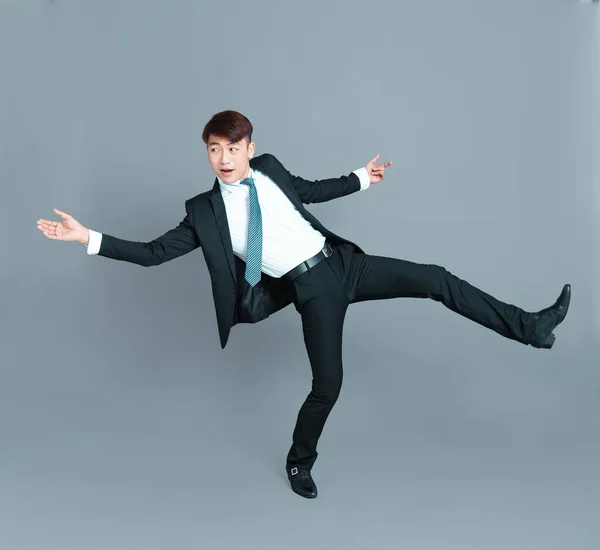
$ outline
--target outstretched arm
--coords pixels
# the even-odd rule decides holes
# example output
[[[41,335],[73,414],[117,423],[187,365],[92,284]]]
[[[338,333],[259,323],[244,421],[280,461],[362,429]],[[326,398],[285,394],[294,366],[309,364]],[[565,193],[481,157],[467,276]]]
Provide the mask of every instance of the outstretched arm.
[[[319,203],[328,201],[348,195],[361,190],[367,189],[370,184],[368,173],[364,167],[354,171],[346,176],[317,180],[308,180],[288,173],[294,187],[304,204]]]
[[[159,237],[149,242],[141,242],[125,240],[91,230],[83,226],[70,215],[55,209],[56,213],[63,218],[62,223],[48,220],[38,220],[38,227],[46,237],[56,240],[79,242],[87,246],[87,253],[98,255],[143,266],[155,266],[179,257],[192,251],[201,246],[187,212],[184,218],[175,228],[171,229]]]
[[[89,240],[87,253],[136,264],[145,267],[156,266],[184,255],[201,246],[187,214],[177,226],[149,242],[142,242],[126,240],[110,235],[89,230]]]
[[[373,183],[378,183],[383,179],[385,168],[393,163],[390,161],[380,165],[374,164],[380,155],[378,154],[363,167],[356,170],[347,176],[318,180],[308,180],[292,174],[273,156],[271,156],[278,164],[288,177],[300,197],[302,202],[306,204],[324,202],[351,194],[360,190],[365,190]]]

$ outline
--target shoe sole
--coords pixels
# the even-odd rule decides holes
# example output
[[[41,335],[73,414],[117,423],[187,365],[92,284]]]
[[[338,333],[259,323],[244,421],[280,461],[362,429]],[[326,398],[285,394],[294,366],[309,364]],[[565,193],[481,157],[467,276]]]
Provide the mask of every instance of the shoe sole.
[[[292,487],[292,491],[297,494],[305,498],[309,499],[313,499],[317,497],[317,494],[313,495],[308,495],[300,492],[296,490]]]
[[[544,349],[551,349],[553,346],[556,338],[554,334],[550,333],[546,338],[544,342],[541,347]]]

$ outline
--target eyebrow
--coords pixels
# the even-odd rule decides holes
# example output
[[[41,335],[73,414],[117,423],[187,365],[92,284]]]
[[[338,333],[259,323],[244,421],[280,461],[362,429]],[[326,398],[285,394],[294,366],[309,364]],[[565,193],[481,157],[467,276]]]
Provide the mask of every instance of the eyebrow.
[[[220,145],[220,143],[218,142],[213,142],[215,141],[211,142],[210,141],[209,145]],[[235,142],[231,142],[231,141],[227,144],[230,145],[235,145]]]

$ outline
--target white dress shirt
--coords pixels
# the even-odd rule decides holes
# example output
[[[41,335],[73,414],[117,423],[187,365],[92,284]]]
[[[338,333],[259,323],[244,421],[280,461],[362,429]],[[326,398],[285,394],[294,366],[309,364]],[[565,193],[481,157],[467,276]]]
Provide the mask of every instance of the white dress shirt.
[[[306,220],[276,184],[265,174],[250,167],[248,177],[253,177],[261,209],[263,242],[262,249],[262,272],[276,278],[280,277],[304,261],[318,253],[325,246],[325,237]],[[225,206],[234,254],[245,261],[246,255],[249,214],[249,187],[238,182],[226,183],[218,179]],[[102,234],[90,229],[87,251],[89,255],[97,254],[100,248]],[[368,189],[370,182],[366,167],[353,171],[359,177],[361,190]]]

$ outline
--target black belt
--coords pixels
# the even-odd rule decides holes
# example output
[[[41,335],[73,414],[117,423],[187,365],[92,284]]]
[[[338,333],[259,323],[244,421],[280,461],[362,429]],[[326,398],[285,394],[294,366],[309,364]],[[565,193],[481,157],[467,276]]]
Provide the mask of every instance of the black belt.
[[[305,272],[310,268],[314,267],[324,259],[331,256],[333,253],[333,249],[330,243],[326,242],[324,248],[318,253],[300,264],[285,274],[284,273],[283,278],[290,279],[294,279],[300,275]]]

